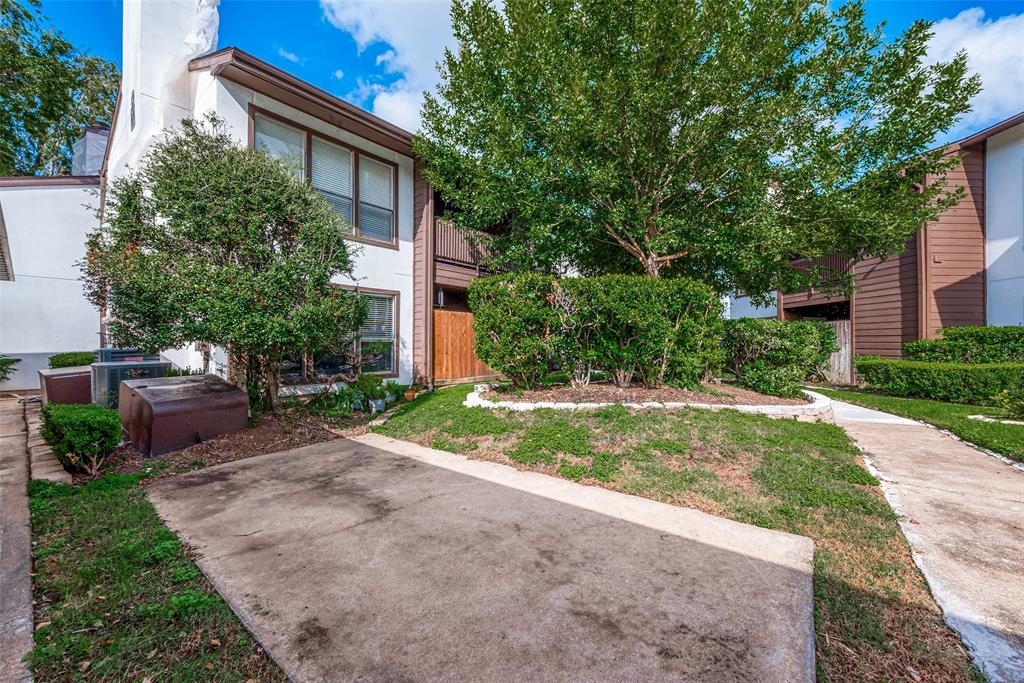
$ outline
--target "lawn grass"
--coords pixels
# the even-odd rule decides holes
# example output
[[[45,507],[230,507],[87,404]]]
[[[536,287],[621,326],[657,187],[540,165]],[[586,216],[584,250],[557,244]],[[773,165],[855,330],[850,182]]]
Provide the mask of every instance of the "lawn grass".
[[[926,422],[951,432],[963,440],[1013,459],[1024,462],[1024,425],[1015,425],[985,422],[968,419],[968,415],[990,415],[1005,418],[1005,412],[997,408],[952,403],[930,400],[887,396],[871,392],[851,390],[838,390],[815,387],[816,391],[835,399]]]
[[[40,480],[32,481],[29,488],[34,544],[34,594],[36,606],[35,646],[28,659],[36,681],[98,680],[167,681],[286,681],[282,672],[261,650],[231,610],[194,565],[173,533],[162,524],[140,485],[144,473],[110,475],[76,487]]]
[[[859,453],[844,432],[833,424],[777,420],[730,411],[630,411],[618,406],[587,412],[542,410],[524,413],[461,406],[470,388],[458,387],[430,393],[407,405],[377,431],[389,436],[607,487],[666,502],[692,507],[744,522],[810,536],[816,543],[814,575],[816,647],[819,681],[878,680],[981,680],[958,638],[945,623],[913,561],[895,516],[880,494],[877,481],[861,466]]]

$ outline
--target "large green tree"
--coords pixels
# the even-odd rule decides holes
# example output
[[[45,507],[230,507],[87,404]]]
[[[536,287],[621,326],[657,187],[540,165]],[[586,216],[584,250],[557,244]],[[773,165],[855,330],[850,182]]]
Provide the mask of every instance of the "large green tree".
[[[71,170],[72,144],[80,137],[85,126],[110,121],[119,83],[117,68],[113,63],[81,52],[54,30],[40,27],[39,0],[0,0],[0,175],[68,174]]]
[[[953,160],[923,151],[958,119],[980,87],[978,77],[968,76],[964,53],[947,63],[926,63],[930,24],[920,21],[887,43],[881,28],[867,26],[860,1],[838,6],[806,0],[507,0],[501,10],[485,0],[454,0],[451,14],[458,47],[445,53],[437,95],[426,97],[416,149],[425,160],[426,174],[464,227],[498,231],[497,258],[512,267],[572,266],[583,272],[631,271],[659,275],[691,275],[709,282],[722,292],[739,288],[756,295],[824,278],[825,272],[802,273],[789,265],[793,259],[840,252],[861,256],[897,253],[914,232],[957,199],[940,182]]]
[[[228,348],[234,366],[233,377],[249,389],[251,399],[274,411],[283,357],[307,350],[351,347],[352,336],[367,313],[359,296],[331,284],[333,276],[351,271],[352,258],[337,216],[322,196],[297,177],[292,168],[262,151],[241,147],[224,131],[223,122],[211,115],[202,121],[184,120],[179,130],[154,146],[136,172],[115,179],[108,187],[99,227],[87,240],[87,258],[81,265],[89,300],[110,314],[109,330],[117,344],[155,350],[204,341]]]

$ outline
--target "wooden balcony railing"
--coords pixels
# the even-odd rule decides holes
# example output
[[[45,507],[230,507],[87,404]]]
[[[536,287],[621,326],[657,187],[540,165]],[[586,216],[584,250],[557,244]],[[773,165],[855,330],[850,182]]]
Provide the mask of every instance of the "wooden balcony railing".
[[[798,270],[810,271],[814,266],[818,266],[832,274],[831,278],[826,274],[823,284],[828,284],[839,281],[839,274],[849,274],[853,265],[853,261],[843,253],[835,253],[827,256],[814,259],[800,259],[793,262],[793,266]]]
[[[434,240],[435,259],[447,261],[479,269],[487,256],[487,247],[485,243],[475,239],[471,240],[464,230],[445,220],[435,219]]]

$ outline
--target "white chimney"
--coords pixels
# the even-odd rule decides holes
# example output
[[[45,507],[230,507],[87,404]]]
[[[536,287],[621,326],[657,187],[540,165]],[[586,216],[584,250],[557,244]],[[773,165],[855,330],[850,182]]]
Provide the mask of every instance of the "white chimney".
[[[73,154],[71,172],[72,176],[89,176],[98,175],[101,169],[105,150],[109,136],[109,128],[105,125],[93,125],[85,128],[82,136],[73,145]]]
[[[193,115],[193,107],[195,79],[188,71],[188,63],[192,59],[216,49],[219,18],[217,8],[221,0],[123,0],[123,47],[120,109],[111,148],[109,174],[116,177],[128,167],[136,167],[154,139],[182,119]]]

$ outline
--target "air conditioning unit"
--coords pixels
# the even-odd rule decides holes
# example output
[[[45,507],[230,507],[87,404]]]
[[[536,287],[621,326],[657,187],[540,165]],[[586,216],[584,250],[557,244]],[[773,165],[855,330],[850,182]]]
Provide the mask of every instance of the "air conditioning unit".
[[[165,377],[171,363],[158,360],[126,361],[128,360],[97,362],[92,365],[92,376],[91,380],[92,398],[94,404],[112,408],[116,408],[118,404],[119,386],[122,381],[129,380]]]
[[[152,361],[159,361],[161,357],[157,354],[153,355],[147,355],[136,349],[125,349],[109,347],[106,347],[96,350],[96,362],[104,363],[107,362],[129,362]]]

